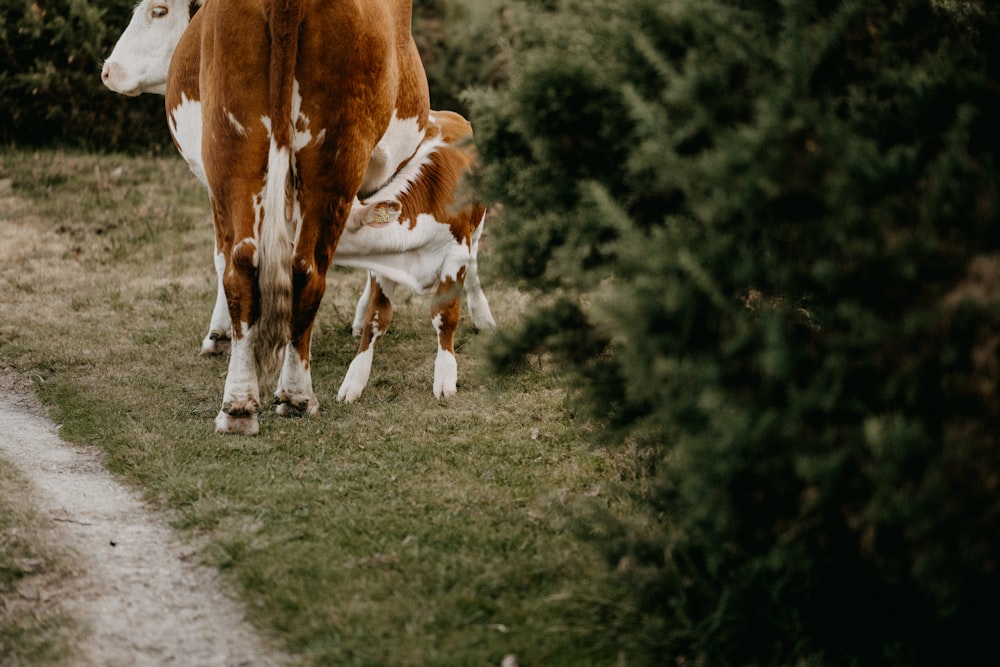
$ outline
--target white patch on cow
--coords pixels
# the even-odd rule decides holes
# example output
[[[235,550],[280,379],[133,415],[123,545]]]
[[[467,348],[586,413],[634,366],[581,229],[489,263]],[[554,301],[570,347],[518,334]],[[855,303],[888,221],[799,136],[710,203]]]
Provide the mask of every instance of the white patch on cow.
[[[372,366],[374,347],[370,346],[367,350],[360,353],[353,359],[338,392],[337,401],[353,402],[361,396],[369,380]]]
[[[470,256],[464,283],[469,314],[476,328],[482,330],[493,329],[497,327],[487,300],[482,288],[478,273],[478,244],[484,228],[485,212],[470,238]]]
[[[372,289],[371,284],[372,275],[369,272],[366,276],[364,290],[356,305],[354,319],[352,325],[352,335],[358,337],[362,335],[366,312],[371,298]]]
[[[300,230],[301,212],[297,194],[290,186],[292,162],[295,153],[290,153],[288,147],[278,147],[272,135],[272,123],[268,117],[262,115],[261,120],[267,130],[269,138],[268,173],[261,196],[264,203],[263,216],[273,216],[275,223],[283,219],[285,226],[284,235],[294,247]],[[259,239],[263,222],[262,217],[256,221],[255,234]],[[276,226],[268,230],[281,236]],[[280,241],[276,237],[269,242],[276,243]]]
[[[242,124],[239,121],[230,111],[226,110],[225,112],[230,124],[239,135],[244,137],[248,134],[248,129]]]
[[[253,328],[242,322],[241,327],[242,336],[234,339],[231,346],[231,351],[223,398],[223,409],[216,418],[216,429],[221,432],[229,432],[234,430],[234,420],[237,424],[242,418],[234,418],[226,412],[226,406],[241,405],[241,406],[254,405],[259,410],[259,389],[253,351]],[[236,426],[242,434],[251,434],[256,432],[256,418],[251,419],[253,431],[245,431],[246,425]]]
[[[377,193],[377,200],[397,200],[410,189],[411,185],[418,181],[425,165],[429,163],[436,152],[446,145],[439,136],[435,138],[423,141],[419,144],[411,155],[411,159],[401,168],[392,175],[391,181],[382,184]]]
[[[426,294],[437,285],[445,269],[464,266],[469,262],[469,248],[455,240],[448,225],[442,224],[429,214],[419,214],[412,230],[407,223],[377,227],[363,226],[358,229],[345,231],[338,244],[334,260],[337,265],[368,270],[384,278],[403,285],[418,294]]]
[[[300,413],[292,405],[283,403],[278,406],[276,411],[280,415],[300,414],[313,415],[318,412],[319,405],[313,390],[309,365],[302,360],[292,344],[287,343],[284,353],[284,359],[277,387],[276,396],[284,398],[294,402],[304,401],[306,405],[305,413]]]
[[[225,293],[223,280],[226,264],[225,254],[216,247],[214,254],[214,262],[217,278],[217,295],[210,322],[209,331],[202,343],[202,354],[219,354],[228,350],[231,327],[231,322]]]
[[[270,144],[268,162],[268,173],[262,193],[263,201],[263,216],[270,216],[276,222],[283,221],[287,226],[285,230],[293,232],[287,236],[293,240],[295,229],[290,229],[294,216],[295,198],[289,200],[288,180],[290,173],[291,158],[287,148],[278,146],[272,137]],[[263,222],[259,220],[256,234],[259,239]]]
[[[257,192],[253,197],[254,220],[253,233],[255,239],[260,237],[260,228],[263,220],[264,212],[264,205],[263,200],[265,196],[265,185],[258,194]],[[257,265],[255,257],[254,263],[255,267]]]
[[[293,122],[292,133],[292,142],[291,146],[293,153],[296,153],[310,143],[312,139],[312,134],[309,128],[310,124],[310,120],[301,110],[302,99],[298,79],[293,80],[291,117]]]
[[[234,246],[231,251],[231,257],[235,258],[245,245],[253,245],[252,264],[256,268],[258,264],[258,249],[256,240],[251,238],[244,238]]]
[[[205,173],[202,155],[202,136],[203,132],[202,107],[200,101],[190,99],[182,92],[181,103],[169,112],[169,129],[182,155],[192,172],[204,186],[208,188],[208,181]]]
[[[370,194],[385,185],[396,173],[398,166],[414,154],[425,137],[425,132],[420,127],[417,118],[398,119],[395,109],[387,129],[373,150],[360,191],[363,196]]]
[[[444,349],[440,344],[440,339],[443,316],[439,314],[433,318],[433,325],[439,337],[438,351],[435,361],[433,391],[435,397],[439,398],[454,395],[457,391],[457,361],[453,353]]]
[[[135,95],[146,93],[165,94],[169,65],[174,52],[190,20],[190,0],[142,0],[134,9],[132,19],[120,37],[102,70],[102,80],[109,89],[122,94]]]

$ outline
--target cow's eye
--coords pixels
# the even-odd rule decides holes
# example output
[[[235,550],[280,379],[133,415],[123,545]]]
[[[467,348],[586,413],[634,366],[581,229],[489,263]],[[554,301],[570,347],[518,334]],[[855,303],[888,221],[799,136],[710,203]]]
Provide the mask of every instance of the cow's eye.
[[[165,17],[168,13],[168,7],[161,5],[153,6],[150,12],[150,16],[155,19]]]

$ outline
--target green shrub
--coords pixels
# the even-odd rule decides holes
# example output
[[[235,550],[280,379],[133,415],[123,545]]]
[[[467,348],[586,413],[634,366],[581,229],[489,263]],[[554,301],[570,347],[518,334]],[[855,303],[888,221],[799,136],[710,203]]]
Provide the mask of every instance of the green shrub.
[[[162,97],[151,95],[130,99],[109,91],[100,81],[101,66],[130,19],[133,0],[113,0],[99,5],[85,0],[56,0],[40,3],[29,0],[9,0],[0,11],[0,97],[5,101],[0,107],[0,143],[28,146],[69,145],[95,149],[154,148],[158,150],[170,145],[164,114]]]
[[[413,32],[426,72],[430,89],[432,107],[467,114],[468,110],[461,96],[465,89],[473,85],[496,84],[502,81],[503,73],[500,39],[503,10],[500,0],[415,0],[413,4]]]
[[[561,356],[578,377],[584,406],[608,425],[606,436],[637,449],[640,465],[634,489],[646,499],[648,515],[620,518],[599,510],[580,526],[605,551],[610,565],[606,612],[630,664],[985,664],[998,653],[991,604],[1000,592],[1000,214],[1000,144],[992,127],[1000,101],[1000,12],[989,3],[747,0],[707,3],[654,0],[562,2],[562,11],[533,18],[521,45],[514,45],[507,88],[480,91],[470,96],[487,191],[506,208],[490,237],[510,274],[539,284],[552,301],[496,347],[495,362],[502,367],[542,344]]]

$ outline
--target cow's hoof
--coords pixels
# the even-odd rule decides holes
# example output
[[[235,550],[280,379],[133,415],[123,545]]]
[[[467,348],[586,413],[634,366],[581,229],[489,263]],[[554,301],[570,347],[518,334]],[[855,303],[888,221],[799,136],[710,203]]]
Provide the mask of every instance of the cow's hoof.
[[[222,434],[247,435],[255,435],[259,433],[259,423],[257,414],[236,416],[227,413],[223,410],[216,416],[215,423],[216,432]]]
[[[309,416],[317,415],[319,408],[318,400],[313,396],[290,397],[287,393],[283,392],[275,396],[276,413],[280,416],[289,418]]]
[[[433,391],[435,398],[446,398],[455,395],[457,392],[457,387],[454,385],[435,385]]]
[[[454,355],[443,351],[439,351],[435,364],[433,391],[435,398],[441,398],[448,397],[457,393],[457,362]]]
[[[360,398],[369,381],[373,355],[373,347],[358,354],[352,361],[338,392],[337,400],[350,403]]]
[[[365,385],[358,386],[352,383],[349,376],[342,384],[338,392],[337,400],[341,402],[351,403],[360,398],[365,387]]]
[[[218,330],[212,330],[203,340],[201,347],[201,354],[206,355],[223,355],[229,353],[231,345],[231,340],[228,333]]]

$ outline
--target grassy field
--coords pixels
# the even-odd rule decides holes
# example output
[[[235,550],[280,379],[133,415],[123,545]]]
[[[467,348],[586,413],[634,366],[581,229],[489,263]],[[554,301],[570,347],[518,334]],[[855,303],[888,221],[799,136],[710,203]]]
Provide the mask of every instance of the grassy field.
[[[313,378],[322,413],[314,419],[282,420],[268,410],[262,415],[260,436],[243,438],[213,434],[213,418],[219,409],[227,360],[197,354],[214,298],[211,224],[206,196],[180,159],[5,150],[0,163],[0,365],[30,379],[67,441],[96,444],[107,452],[110,469],[175,518],[175,528],[199,545],[201,558],[222,570],[249,606],[251,621],[307,665],[497,665],[506,653],[517,653],[521,665],[613,665],[618,651],[600,620],[606,612],[596,581],[604,566],[570,527],[581,508],[594,501],[628,511],[614,485],[633,469],[626,455],[593,447],[589,425],[573,417],[556,368],[539,358],[514,375],[492,376],[482,359],[490,334],[474,332],[466,315],[458,332],[459,394],[444,402],[430,392],[436,344],[425,298],[401,296],[390,333],[378,347],[370,385],[357,404],[338,404],[335,394],[357,346],[349,325],[364,278],[359,272],[332,270],[314,347]],[[534,296],[491,280],[488,227],[480,260],[485,289],[500,327],[513,326]],[[0,572],[16,557],[0,549]]]

